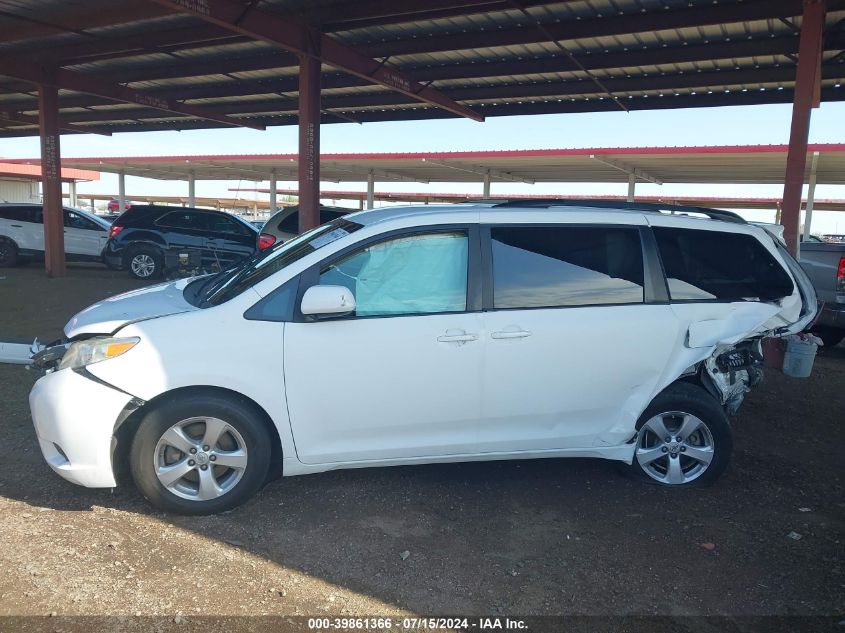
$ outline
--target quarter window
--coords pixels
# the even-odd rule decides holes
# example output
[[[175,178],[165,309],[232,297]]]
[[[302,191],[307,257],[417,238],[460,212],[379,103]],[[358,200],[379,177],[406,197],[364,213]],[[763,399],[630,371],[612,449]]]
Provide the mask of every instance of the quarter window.
[[[466,310],[468,239],[465,232],[445,232],[402,237],[371,245],[332,264],[321,273],[319,285],[341,285],[350,289],[356,300],[356,316],[381,316],[453,312],[460,312]]]
[[[730,301],[779,299],[792,294],[794,288],[792,280],[776,260],[755,237],[745,234],[716,231],[655,227],[654,232],[662,260],[671,299],[692,301],[713,300]]]
[[[637,229],[622,227],[498,227],[491,230],[492,244],[494,308],[529,308],[640,303],[644,302],[642,246]]]

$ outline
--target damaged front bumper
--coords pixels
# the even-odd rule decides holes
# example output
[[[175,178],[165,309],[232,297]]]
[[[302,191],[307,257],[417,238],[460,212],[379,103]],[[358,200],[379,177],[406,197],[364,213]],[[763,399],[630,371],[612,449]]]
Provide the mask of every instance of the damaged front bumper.
[[[131,395],[115,388],[89,374],[85,369],[55,369],[68,347],[64,344],[58,344],[39,350],[33,357],[32,367],[46,372],[35,384],[29,397],[32,418],[42,453],[49,466],[57,473],[70,482],[88,487],[113,487],[117,486],[112,459],[115,443],[115,430],[123,420],[143,402]]]

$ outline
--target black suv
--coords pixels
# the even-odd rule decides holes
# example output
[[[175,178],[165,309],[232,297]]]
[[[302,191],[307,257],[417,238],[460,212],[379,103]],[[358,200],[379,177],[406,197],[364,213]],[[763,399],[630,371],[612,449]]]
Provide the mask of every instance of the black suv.
[[[112,269],[127,269],[132,276],[141,279],[152,279],[160,276],[166,268],[176,267],[189,258],[196,264],[191,267],[198,271],[211,271],[225,269],[256,251],[258,231],[254,226],[234,215],[222,212],[193,208],[146,205],[134,205],[113,221],[103,255],[104,262]]]

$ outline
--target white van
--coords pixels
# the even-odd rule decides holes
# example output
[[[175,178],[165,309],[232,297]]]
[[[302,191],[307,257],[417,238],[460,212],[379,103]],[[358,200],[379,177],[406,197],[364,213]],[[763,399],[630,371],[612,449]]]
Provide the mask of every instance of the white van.
[[[41,204],[14,203],[2,203],[0,207],[0,267],[11,267],[26,259],[44,259],[44,241],[43,208]],[[110,223],[95,215],[79,209],[64,207],[63,215],[65,254],[68,261],[102,261],[102,252],[108,238]]]
[[[770,234],[726,212],[698,210],[667,215],[657,206],[535,200],[497,205],[389,208],[354,213],[269,249],[223,273],[153,286],[104,300],[76,314],[65,327],[65,340],[35,355],[34,364],[49,372],[34,385],[29,401],[41,449],[50,467],[68,480],[90,487],[115,487],[119,468],[128,463],[135,483],[148,499],[165,510],[195,514],[219,512],[240,504],[256,492],[274,470],[293,475],[353,467],[545,457],[597,457],[625,462],[639,478],[674,487],[712,482],[728,464],[732,441],[728,417],[762,376],[760,339],[801,331],[817,312],[814,290],[796,262]]]

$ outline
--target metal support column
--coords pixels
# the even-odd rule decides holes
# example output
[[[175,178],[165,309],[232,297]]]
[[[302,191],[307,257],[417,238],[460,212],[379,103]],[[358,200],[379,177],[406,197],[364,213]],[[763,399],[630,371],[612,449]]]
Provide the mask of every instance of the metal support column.
[[[635,196],[636,178],[635,174],[629,174],[628,180],[628,184],[627,201],[630,202],[635,202]]]
[[[61,165],[58,100],[58,89],[54,86],[40,85],[38,91],[39,119],[41,151],[43,222],[45,253],[45,269],[49,277],[61,277],[66,274],[64,241],[64,227],[62,202]]]
[[[72,180],[68,182],[68,189],[69,205],[72,207],[77,207],[78,202],[77,195],[77,185],[76,181]]]
[[[271,216],[275,212],[277,207],[277,171],[274,167],[271,171],[270,188],[270,198],[269,205],[270,207],[269,212]]]
[[[817,168],[819,152],[813,152],[809,177],[807,199],[805,209],[805,214],[803,236],[804,242],[810,239],[811,231],[812,215],[813,211],[815,190],[817,178]]]
[[[482,195],[483,199],[489,199],[490,195],[491,175],[488,169],[484,175],[483,186],[483,193]]]
[[[304,54],[299,56],[299,159],[298,163],[299,193],[299,231],[304,232],[319,225],[320,177],[320,62],[317,58]]]
[[[822,41],[825,18],[825,0],[803,0],[803,15],[799,43],[799,54],[796,77],[789,144],[784,185],[782,213],[781,221],[784,227],[784,235],[787,247],[792,254],[797,256],[799,249],[799,222],[811,113],[811,109],[818,106]]]
[[[118,213],[123,213],[126,208],[126,197],[125,176],[125,172],[121,170],[118,173]]]
[[[195,173],[192,169],[189,173],[188,188],[188,197],[187,206],[192,208],[196,206],[195,202],[196,198],[195,193],[195,184],[196,180]]]
[[[373,170],[369,170],[368,175],[367,184],[366,209],[374,209],[374,174]]]

